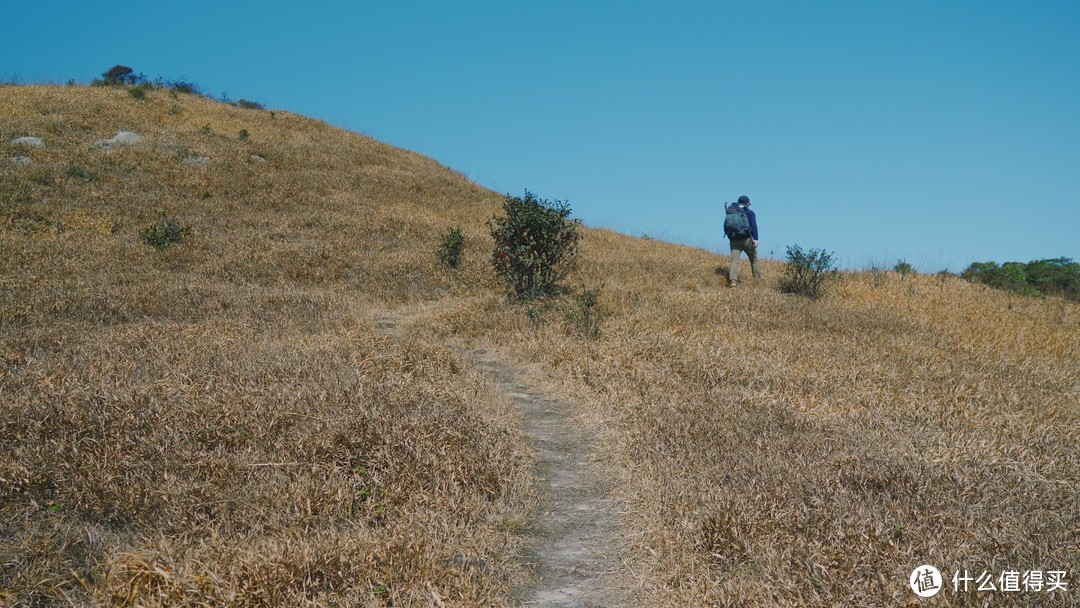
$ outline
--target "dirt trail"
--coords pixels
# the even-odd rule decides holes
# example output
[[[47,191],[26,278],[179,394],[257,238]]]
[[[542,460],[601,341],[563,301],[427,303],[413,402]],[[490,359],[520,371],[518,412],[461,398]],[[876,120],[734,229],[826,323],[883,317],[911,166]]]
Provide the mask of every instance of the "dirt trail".
[[[612,481],[596,458],[595,438],[579,421],[573,407],[545,390],[542,376],[533,371],[510,364],[509,359],[498,347],[460,351],[462,355],[493,380],[522,413],[525,434],[529,437],[541,499],[528,525],[531,548],[524,558],[535,579],[514,589],[514,601],[518,606],[572,608],[617,608],[630,605],[630,595],[625,582],[622,560],[623,543],[616,503],[609,493]],[[389,333],[398,333],[402,317],[387,315],[376,319],[376,326]]]

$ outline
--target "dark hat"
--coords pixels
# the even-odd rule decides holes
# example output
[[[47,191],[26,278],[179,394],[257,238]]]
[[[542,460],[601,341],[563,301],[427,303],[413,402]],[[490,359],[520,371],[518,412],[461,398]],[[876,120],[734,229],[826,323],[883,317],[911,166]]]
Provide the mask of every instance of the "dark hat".
[[[740,204],[749,204],[750,200],[748,196],[744,195],[743,195],[739,197],[737,202]]]

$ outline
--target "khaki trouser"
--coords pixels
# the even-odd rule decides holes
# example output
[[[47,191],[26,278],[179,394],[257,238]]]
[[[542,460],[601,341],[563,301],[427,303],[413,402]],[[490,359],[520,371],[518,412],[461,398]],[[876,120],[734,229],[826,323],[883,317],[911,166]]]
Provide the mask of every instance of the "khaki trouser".
[[[744,239],[731,239],[731,260],[729,270],[729,282],[734,283],[738,281],[738,273],[741,255],[741,252],[746,252],[748,258],[751,264],[752,273],[754,278],[758,280],[761,276],[757,260],[756,249],[752,238],[746,238]]]

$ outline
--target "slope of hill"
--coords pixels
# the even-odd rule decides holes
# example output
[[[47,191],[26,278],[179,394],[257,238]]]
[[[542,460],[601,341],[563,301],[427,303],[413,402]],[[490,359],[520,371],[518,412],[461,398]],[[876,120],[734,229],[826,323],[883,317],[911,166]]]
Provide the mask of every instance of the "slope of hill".
[[[3,368],[0,372],[0,597],[35,604],[89,596],[108,603],[143,605],[201,601],[236,605],[363,604],[387,598],[433,597],[431,589],[472,606],[506,598],[517,529],[529,504],[530,474],[513,412],[482,376],[460,366],[445,348],[392,340],[377,333],[369,321],[371,302],[398,303],[462,294],[483,274],[480,259],[469,260],[455,277],[436,268],[433,243],[447,225],[490,215],[500,199],[428,159],[288,113],[240,109],[191,95],[155,91],[141,101],[116,88],[0,87],[0,259]],[[143,242],[139,233],[165,216],[191,229],[185,241],[160,251]],[[121,129],[143,137],[134,145],[95,146]],[[20,136],[39,137],[42,148],[11,142]],[[455,556],[493,565],[486,569],[457,564]],[[472,221],[465,230],[474,239],[483,221]]]
[[[578,423],[597,439],[630,548],[621,561],[642,606],[917,605],[907,579],[916,565],[934,564],[945,574],[1080,570],[1080,366],[1077,305],[1058,298],[1015,298],[949,277],[849,273],[816,303],[777,292],[779,265],[766,260],[764,281],[727,291],[713,270],[724,262],[701,250],[586,229],[580,268],[570,283],[599,290],[605,316],[599,338],[576,332],[574,296],[531,305],[509,305],[486,264],[491,242],[485,226],[502,199],[426,158],[294,114],[243,109],[158,89],[141,101],[116,88],[4,86],[0,94],[0,597],[11,603],[151,605],[506,605],[529,577],[519,558],[537,502],[537,486],[518,411],[455,348],[497,344],[541,369],[579,412]],[[439,235],[460,224],[468,242],[463,269],[446,271],[434,259]],[[183,242],[160,251],[142,242],[138,232],[167,216],[192,230]],[[1067,590],[994,594],[996,604],[1055,604],[1078,593],[1071,579]],[[990,598],[989,592],[954,591],[949,580],[937,603],[974,606]],[[96,146],[122,129],[144,137],[132,146]],[[377,319],[391,312],[400,322],[396,336],[378,332]],[[42,148],[12,142],[22,136],[40,137]]]

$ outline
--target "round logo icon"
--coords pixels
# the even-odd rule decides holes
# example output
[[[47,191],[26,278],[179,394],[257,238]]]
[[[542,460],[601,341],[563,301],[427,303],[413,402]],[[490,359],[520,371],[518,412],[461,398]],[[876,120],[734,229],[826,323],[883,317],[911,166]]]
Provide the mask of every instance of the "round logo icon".
[[[942,577],[939,571],[936,567],[929,565],[922,565],[913,570],[909,579],[910,586],[914,593],[920,597],[927,598],[935,595],[942,589]]]

